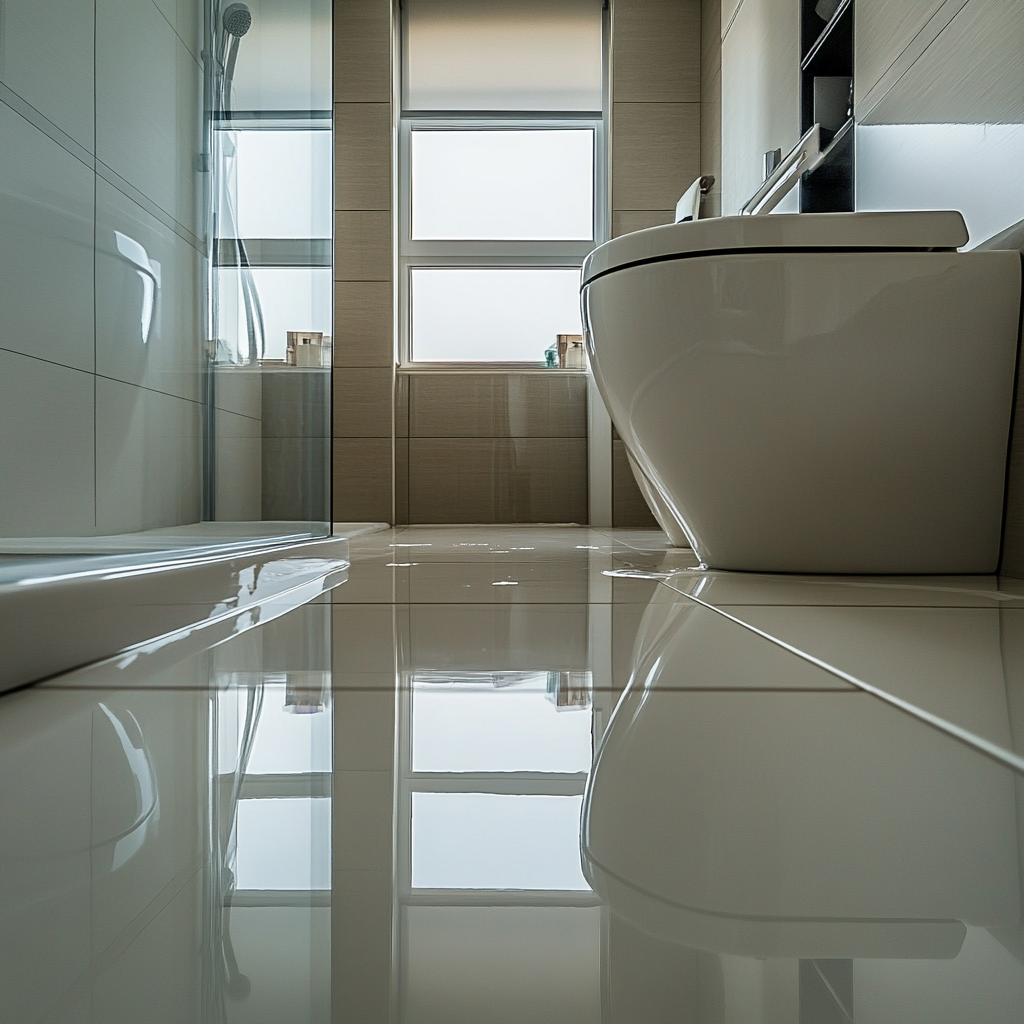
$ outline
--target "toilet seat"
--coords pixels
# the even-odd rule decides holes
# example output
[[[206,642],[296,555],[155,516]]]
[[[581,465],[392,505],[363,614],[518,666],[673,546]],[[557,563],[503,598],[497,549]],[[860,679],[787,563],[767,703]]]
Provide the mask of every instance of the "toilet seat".
[[[642,264],[692,256],[744,252],[792,250],[851,250],[950,251],[967,245],[969,235],[962,215],[956,211],[901,212],[816,214],[775,214],[766,216],[726,217],[664,225],[620,236],[596,249],[584,262],[582,280],[583,286],[611,271]]]

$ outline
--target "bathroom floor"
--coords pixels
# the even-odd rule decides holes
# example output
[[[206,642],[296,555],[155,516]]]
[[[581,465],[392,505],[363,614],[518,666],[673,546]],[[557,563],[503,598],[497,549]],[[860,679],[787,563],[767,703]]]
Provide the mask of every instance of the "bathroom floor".
[[[348,579],[323,597],[202,651],[193,639],[152,645],[0,699],[0,1021],[346,1024],[536,1024],[1024,1022],[1024,581],[988,577],[896,578],[770,576],[699,570],[692,551],[668,548],[660,532],[552,527],[418,527],[354,537]]]

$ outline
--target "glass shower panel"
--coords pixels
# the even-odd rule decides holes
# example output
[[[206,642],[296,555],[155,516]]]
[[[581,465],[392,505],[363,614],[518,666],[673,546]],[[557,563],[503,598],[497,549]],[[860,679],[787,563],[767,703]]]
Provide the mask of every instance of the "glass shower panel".
[[[214,256],[210,277],[209,337],[211,342],[208,515],[219,522],[259,521],[273,534],[284,521],[314,536],[329,533],[330,381],[332,358],[332,148],[330,36],[330,0],[261,0],[248,7],[250,22],[226,8],[220,15],[224,74],[214,75],[211,140],[213,197],[211,223]],[[228,22],[238,16],[237,36]]]

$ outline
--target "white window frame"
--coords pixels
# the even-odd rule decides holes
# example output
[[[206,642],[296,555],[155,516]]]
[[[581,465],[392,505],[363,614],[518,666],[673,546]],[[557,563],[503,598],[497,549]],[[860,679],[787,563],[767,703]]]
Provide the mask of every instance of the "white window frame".
[[[483,115],[471,111],[464,114],[451,112],[430,114],[411,112],[403,116],[399,124],[398,253],[398,350],[401,369],[482,370],[509,370],[542,369],[547,373],[580,371],[555,371],[538,362],[457,361],[427,362],[412,360],[412,316],[411,273],[414,268],[439,267],[507,268],[523,267],[580,268],[587,255],[609,237],[607,193],[608,183],[605,120],[601,112],[496,112]],[[593,239],[584,240],[425,240],[412,238],[411,209],[411,132],[430,129],[441,130],[521,130],[586,129],[594,132],[593,183]]]

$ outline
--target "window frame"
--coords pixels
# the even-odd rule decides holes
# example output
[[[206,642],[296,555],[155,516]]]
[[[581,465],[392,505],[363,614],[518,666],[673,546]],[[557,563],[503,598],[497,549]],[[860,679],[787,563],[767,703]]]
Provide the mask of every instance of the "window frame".
[[[417,361],[412,358],[412,270],[418,268],[446,268],[513,269],[519,267],[581,268],[586,256],[609,237],[607,193],[608,185],[605,118],[601,111],[567,112],[550,111],[454,112],[404,111],[398,126],[398,212],[397,225],[398,357],[400,370],[522,370],[541,369],[545,372],[578,373],[578,370],[553,370],[540,361]],[[593,239],[583,240],[427,240],[412,238],[411,134],[416,130],[475,130],[551,130],[580,129],[593,131]]]

